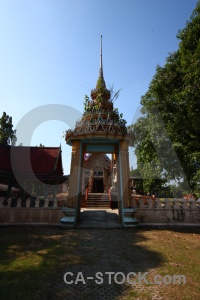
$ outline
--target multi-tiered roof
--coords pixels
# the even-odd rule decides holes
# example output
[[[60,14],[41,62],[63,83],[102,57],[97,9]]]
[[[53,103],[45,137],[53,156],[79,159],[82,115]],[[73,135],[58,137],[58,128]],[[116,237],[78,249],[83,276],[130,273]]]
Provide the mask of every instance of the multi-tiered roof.
[[[71,145],[71,140],[81,139],[87,137],[103,138],[107,137],[121,140],[122,139],[128,138],[126,122],[119,114],[117,109],[113,108],[113,99],[111,99],[111,93],[106,87],[106,86],[103,74],[102,51],[102,37],[101,35],[100,52],[100,66],[98,79],[96,84],[96,88],[91,91],[91,100],[85,95],[84,111],[81,120],[77,121],[74,130],[68,130],[66,133],[66,142]]]

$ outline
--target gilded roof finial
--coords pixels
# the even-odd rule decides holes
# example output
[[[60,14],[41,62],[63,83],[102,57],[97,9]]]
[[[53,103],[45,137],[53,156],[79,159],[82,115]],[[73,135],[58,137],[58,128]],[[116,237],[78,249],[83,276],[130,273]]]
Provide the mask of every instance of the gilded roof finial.
[[[106,87],[103,75],[103,69],[102,54],[102,36],[101,34],[100,47],[100,63],[99,76],[98,78],[96,87],[97,89],[102,88],[106,88]]]
[[[103,70],[102,55],[102,36],[101,34],[100,47],[100,64],[99,77],[103,78]]]
[[[106,86],[103,75],[103,68],[102,51],[102,34],[100,37],[100,64],[99,75],[97,80],[96,87],[95,89],[91,91],[91,98],[94,100],[92,101],[96,101],[97,96],[101,96],[101,97],[103,100],[108,101],[110,98],[110,91],[106,89]]]

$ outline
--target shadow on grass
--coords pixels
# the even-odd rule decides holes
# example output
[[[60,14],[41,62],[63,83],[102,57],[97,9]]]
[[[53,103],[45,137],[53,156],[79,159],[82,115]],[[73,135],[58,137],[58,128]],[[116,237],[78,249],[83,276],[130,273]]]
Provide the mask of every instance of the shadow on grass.
[[[148,231],[158,231],[156,230],[163,231],[169,231],[173,232],[186,233],[190,234],[194,233],[199,234],[200,232],[200,227],[198,223],[197,226],[183,226],[178,224],[170,226],[172,225],[166,226],[165,224],[164,226],[160,225],[156,226],[155,225],[137,226],[139,227],[135,230]]]
[[[115,229],[99,230],[93,229],[85,230],[65,230],[48,227],[19,227],[17,228],[12,227],[8,228],[1,228],[0,247],[1,254],[0,271],[0,291],[2,299],[48,299],[53,300],[70,299],[121,299],[124,292],[130,290],[131,300],[138,296],[137,291],[134,291],[131,285],[124,284],[118,284],[124,280],[123,276],[119,274],[114,278],[116,273],[121,272],[126,276],[129,272],[143,273],[162,264],[164,259],[162,254],[149,249],[147,245],[148,240],[143,236],[141,232],[121,229]],[[68,284],[64,282],[63,277],[66,272],[70,272],[74,274],[66,277],[69,281],[74,280],[73,284]],[[140,296],[144,299],[149,299],[144,290]],[[97,271],[101,278],[95,278]],[[110,276],[105,272],[113,272]],[[86,278],[93,277],[93,280]],[[115,283],[116,279],[119,283]]]

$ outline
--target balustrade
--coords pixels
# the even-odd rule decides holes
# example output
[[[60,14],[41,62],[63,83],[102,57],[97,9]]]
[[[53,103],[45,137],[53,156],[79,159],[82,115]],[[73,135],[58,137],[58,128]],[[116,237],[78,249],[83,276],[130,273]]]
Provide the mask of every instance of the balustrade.
[[[187,199],[170,199],[166,198],[161,200],[160,198],[153,199],[146,197],[132,197],[132,208],[135,209],[135,216],[139,223],[149,223],[172,224],[200,224],[200,203],[198,203],[193,199],[185,200]],[[53,220],[59,219],[59,217],[62,212],[60,208],[58,207],[56,198],[48,198],[42,199],[30,197],[29,196],[26,200],[23,196],[17,199],[10,197],[7,199],[1,195],[0,200],[0,210],[1,214],[0,221],[1,223],[10,222],[18,223],[24,218],[25,222],[32,222],[39,223],[43,220],[48,223],[49,222],[55,222]],[[27,210],[26,214],[19,212]],[[32,213],[33,210],[38,211],[38,213]],[[55,210],[55,214],[52,213],[51,210]],[[15,219],[15,210],[16,212],[16,218],[19,219]],[[49,210],[49,214],[45,213]]]
[[[144,196],[136,198],[132,196],[132,207],[136,209],[136,219],[140,220],[140,223],[144,223],[171,224],[200,224],[200,203],[198,203],[193,199],[185,200],[187,199],[171,199],[165,198],[161,200],[160,198],[153,199]]]
[[[58,207],[56,198],[49,199],[47,198],[43,201],[38,198],[35,199],[35,200],[30,197],[29,197],[25,200],[21,197],[20,197],[17,199],[13,199],[11,196],[7,201],[5,197],[0,197],[0,208],[39,208],[45,207],[46,208],[56,208]],[[12,204],[14,200],[15,200],[15,205]],[[44,202],[43,204],[42,206],[42,202]]]

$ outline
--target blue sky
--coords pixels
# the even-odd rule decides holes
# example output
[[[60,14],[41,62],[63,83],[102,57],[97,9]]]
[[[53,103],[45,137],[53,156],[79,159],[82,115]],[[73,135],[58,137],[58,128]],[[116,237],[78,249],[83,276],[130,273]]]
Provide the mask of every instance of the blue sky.
[[[84,94],[90,95],[90,91],[95,87],[98,75],[99,67],[100,35],[103,34],[103,62],[104,78],[108,88],[113,85],[115,91],[122,89],[115,105],[126,120],[128,125],[137,119],[141,96],[145,94],[158,64],[163,66],[168,53],[177,50],[179,41],[176,37],[178,30],[184,28],[193,11],[197,4],[197,0],[31,0],[0,0],[0,116],[4,111],[13,118],[14,127],[29,113],[31,118],[37,118],[37,115],[31,113],[35,108],[45,105],[57,104],[66,105],[83,113]],[[31,135],[31,145],[59,146],[61,142],[64,173],[70,174],[71,147],[67,146],[62,136],[64,130],[70,127],[70,109],[65,122],[58,120],[49,120],[39,125]],[[136,167],[136,160],[132,152],[130,158],[130,166]],[[17,142],[26,145],[21,137]],[[26,127],[28,132],[28,123]]]

